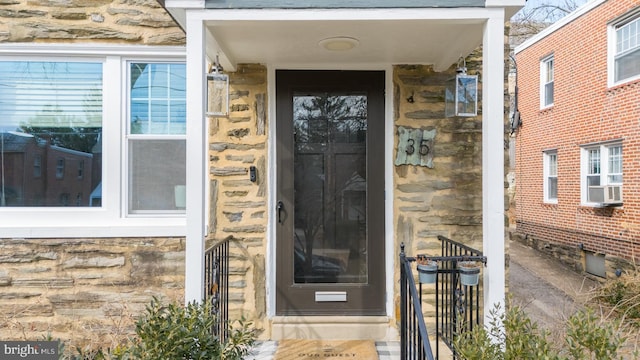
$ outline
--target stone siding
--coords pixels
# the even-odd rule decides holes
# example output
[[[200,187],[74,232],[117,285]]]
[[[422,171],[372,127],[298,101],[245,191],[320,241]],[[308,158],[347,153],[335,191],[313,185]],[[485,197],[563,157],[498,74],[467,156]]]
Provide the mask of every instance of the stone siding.
[[[67,341],[75,346],[100,345],[113,345],[133,333],[133,322],[154,296],[165,301],[173,300],[182,301],[184,296],[184,238],[116,238],[86,239],[1,239],[0,245],[0,340],[38,340],[46,336]]]
[[[123,43],[153,45],[185,45],[185,34],[161,6],[154,0],[0,0],[0,42],[58,42]]]
[[[235,72],[230,72],[230,113],[228,118],[210,118],[210,179],[211,209],[208,241],[209,246],[224,239],[231,238],[230,250],[232,258],[230,265],[230,313],[232,318],[237,318],[242,315],[253,320],[256,326],[262,330],[268,330],[269,326],[265,322],[266,308],[265,267],[267,216],[267,134],[267,67],[255,64],[240,64]],[[255,166],[257,170],[256,182],[251,182],[249,176],[249,166]],[[262,333],[262,338],[269,335],[269,331]]]
[[[441,254],[441,243],[436,236],[442,235],[477,249],[482,249],[482,117],[445,117],[444,91],[447,82],[455,73],[453,68],[444,72],[436,73],[430,65],[402,65],[394,67],[394,96],[395,130],[400,126],[435,131],[432,149],[433,167],[406,165],[394,166],[394,221],[395,231],[394,258],[398,257],[401,243],[405,243],[405,251],[410,257],[420,253],[436,257]],[[424,286],[423,310],[429,327],[435,326],[435,287]],[[399,314],[399,289],[396,285],[395,314]],[[469,75],[476,72],[472,70],[481,64],[468,60]],[[396,130],[394,141],[394,159],[398,144],[398,135]],[[399,284],[399,274],[397,270],[394,274],[395,284]]]

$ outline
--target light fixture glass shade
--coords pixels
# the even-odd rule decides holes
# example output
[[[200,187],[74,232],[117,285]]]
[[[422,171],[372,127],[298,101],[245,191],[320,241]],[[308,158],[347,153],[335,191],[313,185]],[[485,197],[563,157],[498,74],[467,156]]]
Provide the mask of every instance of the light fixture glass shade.
[[[207,116],[226,117],[229,113],[229,79],[228,75],[216,71],[207,74],[207,107],[206,114]]]
[[[477,115],[478,85],[478,75],[467,75],[464,71],[459,71],[458,74],[447,83],[445,93],[445,117],[459,116],[468,117]]]

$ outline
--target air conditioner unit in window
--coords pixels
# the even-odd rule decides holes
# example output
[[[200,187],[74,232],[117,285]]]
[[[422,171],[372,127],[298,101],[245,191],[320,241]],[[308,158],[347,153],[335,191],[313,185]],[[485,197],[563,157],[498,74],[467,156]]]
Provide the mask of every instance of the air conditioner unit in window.
[[[588,202],[604,204],[605,205],[617,205],[623,203],[622,194],[622,185],[608,185],[604,186],[590,186],[588,190]]]

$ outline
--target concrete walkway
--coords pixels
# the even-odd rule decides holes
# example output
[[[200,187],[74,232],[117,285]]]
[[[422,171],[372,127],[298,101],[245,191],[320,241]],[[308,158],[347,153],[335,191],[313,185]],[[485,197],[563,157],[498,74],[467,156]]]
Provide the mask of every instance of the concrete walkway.
[[[593,290],[597,283],[560,262],[536,250],[526,246],[516,241],[510,241],[509,246],[510,261],[509,276],[509,291],[515,304],[521,306],[529,316],[533,320],[543,327],[552,330],[562,325],[566,319],[590,297],[593,296]]]

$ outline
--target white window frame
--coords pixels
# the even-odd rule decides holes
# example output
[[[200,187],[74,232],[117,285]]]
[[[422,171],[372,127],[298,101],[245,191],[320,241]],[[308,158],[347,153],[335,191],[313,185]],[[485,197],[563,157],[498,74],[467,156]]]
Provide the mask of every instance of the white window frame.
[[[554,87],[555,71],[555,64],[554,55],[550,55],[540,60],[540,109],[543,109],[551,107],[554,105],[554,100],[555,92],[553,91]],[[549,103],[546,102],[547,96],[547,84],[551,84],[553,92],[551,102]],[[551,63],[551,71],[549,71],[549,66]],[[549,79],[549,74],[550,76],[550,82]]]
[[[640,73],[633,76],[616,81],[615,76],[615,61],[617,57],[617,30],[634,22],[640,27],[640,11],[636,11],[624,15],[620,18],[612,22],[608,26],[608,53],[607,60],[608,86],[611,87],[640,79]],[[638,47],[634,47],[635,51],[640,51],[640,39],[638,39]],[[634,51],[625,50],[624,53],[629,53]]]
[[[589,173],[589,152],[592,150],[599,150],[600,152],[599,156],[600,172],[599,174],[600,186],[611,185],[623,185],[623,181],[613,181],[609,179],[609,175],[616,174],[623,175],[620,173],[612,173],[612,169],[610,169],[610,156],[616,156],[609,150],[620,147],[621,151],[620,161],[623,161],[623,145],[621,141],[612,142],[589,144],[581,146],[581,175],[580,179],[581,187],[581,204],[589,206],[595,206],[600,205],[597,203],[589,202],[587,196],[588,186],[587,176],[592,176],[594,175]]]
[[[130,130],[131,123],[130,114],[130,100],[131,96],[130,71],[130,63],[145,63],[150,64],[187,63],[184,61],[151,60],[129,59],[123,59],[123,93],[126,94],[125,99],[125,112],[124,116],[125,122],[123,126],[125,140],[123,144],[125,151],[125,159],[130,159],[130,141],[158,140],[182,140],[186,141],[186,134],[158,134],[152,133],[132,134]],[[122,211],[129,217],[168,216],[174,216],[177,214],[185,215],[185,210],[170,211],[158,210],[133,210],[130,208],[131,194],[129,187],[130,170],[127,162],[123,160],[123,174],[124,188],[122,204]]]
[[[0,49],[0,60],[5,61],[68,61],[101,62],[103,66],[103,121],[102,136],[103,152],[102,207],[0,207],[0,232],[2,237],[17,238],[99,237],[178,236],[186,236],[186,214],[155,215],[128,217],[122,208],[125,208],[127,180],[126,176],[127,158],[124,150],[127,118],[125,82],[127,69],[125,65],[126,61],[155,62],[186,62],[185,48],[177,46],[137,46],[70,44],[30,44],[5,44]]]
[[[558,200],[558,180],[558,157],[557,150],[551,150],[543,152],[543,191],[544,203],[557,204]],[[552,177],[556,179],[556,196],[552,198],[549,192],[549,181]]]

